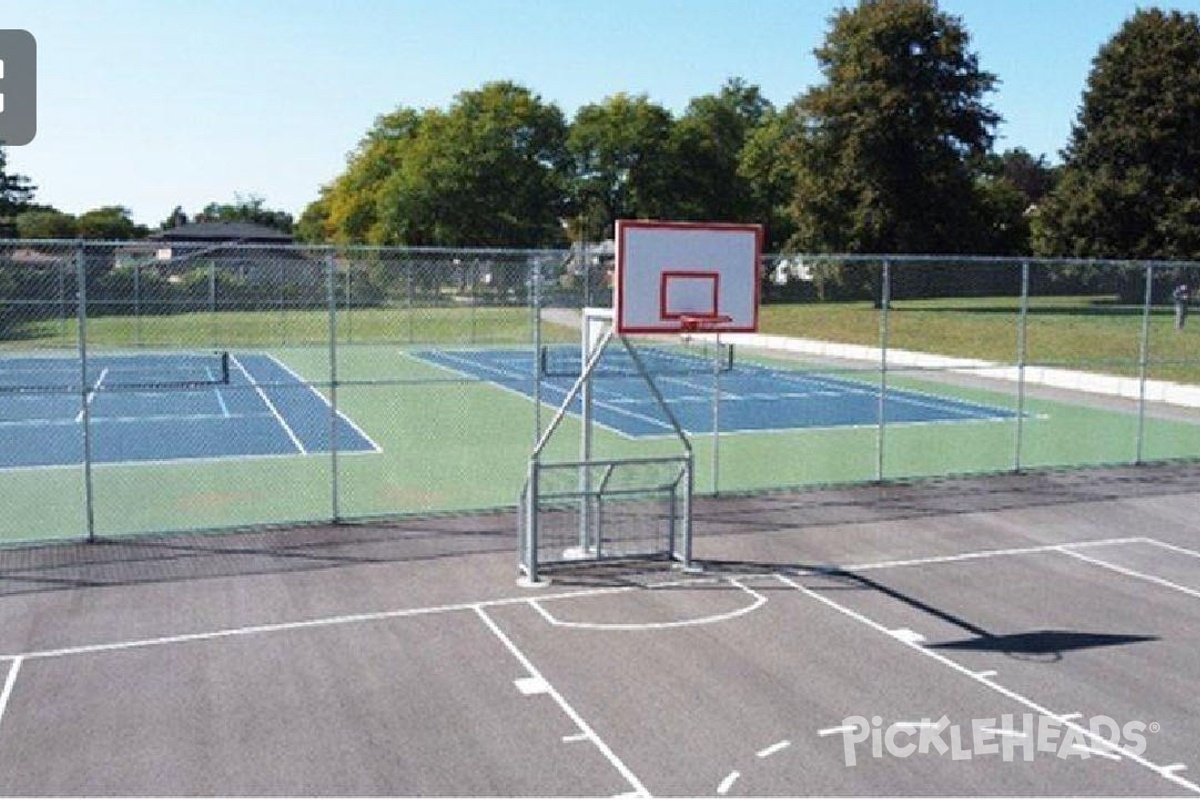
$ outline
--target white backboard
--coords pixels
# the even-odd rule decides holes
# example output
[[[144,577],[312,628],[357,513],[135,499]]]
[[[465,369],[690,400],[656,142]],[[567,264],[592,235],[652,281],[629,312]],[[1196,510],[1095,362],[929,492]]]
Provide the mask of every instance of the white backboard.
[[[728,316],[729,320],[715,328],[723,332],[756,332],[758,327],[759,267],[761,260],[762,229],[760,225],[619,220],[616,225],[616,256],[614,306],[617,333],[626,334],[679,332],[684,326],[684,317]]]

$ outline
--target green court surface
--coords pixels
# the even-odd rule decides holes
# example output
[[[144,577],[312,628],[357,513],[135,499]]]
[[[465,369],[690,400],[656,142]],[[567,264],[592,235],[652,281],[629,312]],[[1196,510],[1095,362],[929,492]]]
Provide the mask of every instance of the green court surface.
[[[336,351],[337,407],[381,447],[381,452],[301,455],[94,466],[91,476],[95,533],[102,536],[476,510],[516,506],[535,432],[534,404],[518,393],[426,363],[399,345],[346,345]],[[1029,387],[1021,418],[887,426],[881,433],[878,425],[731,433],[693,437],[698,493],[730,493],[820,484],[863,482],[884,479],[1009,471],[1018,465],[1022,468],[1128,463],[1137,459],[1140,432],[1143,461],[1200,457],[1200,415],[1151,407],[1141,422],[1134,402],[1040,391]],[[82,537],[87,529],[84,470],[73,467],[0,470],[0,496],[5,497],[6,513],[0,516],[0,543]],[[960,377],[930,372],[895,372],[888,375],[888,386],[1017,411],[1016,385],[971,386]],[[330,348],[315,346],[262,347],[330,399]],[[664,439],[636,440],[597,428],[594,453],[597,457],[658,455],[678,452],[679,443]],[[547,460],[577,457],[580,425],[569,416],[546,452]],[[879,373],[773,361],[774,368],[809,369],[877,388]],[[546,404],[539,418],[544,427],[555,409]]]

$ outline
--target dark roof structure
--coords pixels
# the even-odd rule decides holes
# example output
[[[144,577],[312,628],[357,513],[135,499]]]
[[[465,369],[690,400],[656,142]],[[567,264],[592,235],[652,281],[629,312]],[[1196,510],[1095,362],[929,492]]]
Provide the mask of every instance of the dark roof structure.
[[[293,237],[276,229],[254,223],[244,222],[201,222],[169,228],[152,234],[147,238],[156,241],[195,242],[228,242],[274,244],[292,244]]]

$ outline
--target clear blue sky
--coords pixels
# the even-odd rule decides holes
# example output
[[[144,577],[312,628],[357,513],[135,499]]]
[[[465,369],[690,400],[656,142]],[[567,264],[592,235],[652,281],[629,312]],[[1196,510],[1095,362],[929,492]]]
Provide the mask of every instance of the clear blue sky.
[[[571,115],[581,106],[619,92],[644,93],[678,114],[692,97],[715,91],[732,75],[758,85],[772,102],[783,106],[821,79],[812,52],[823,40],[831,13],[850,0],[160,0],[0,0],[0,27],[28,29],[39,41],[39,131],[32,145],[8,149],[9,169],[33,178],[38,200],[75,214],[102,205],[126,205],[138,222],[157,226],[177,204],[192,214],[210,201],[231,201],[235,194],[263,196],[268,206],[298,214],[342,168],[346,156],[378,115],[399,106],[446,107],[457,93],[496,79],[515,79]],[[1053,159],[1065,144],[1094,55],[1141,3],[1130,0],[942,0],[941,8],[964,19],[983,67],[1001,79],[990,103],[1006,120],[999,130],[999,148],[1021,147]],[[1158,6],[1200,13],[1200,0],[1175,0]]]

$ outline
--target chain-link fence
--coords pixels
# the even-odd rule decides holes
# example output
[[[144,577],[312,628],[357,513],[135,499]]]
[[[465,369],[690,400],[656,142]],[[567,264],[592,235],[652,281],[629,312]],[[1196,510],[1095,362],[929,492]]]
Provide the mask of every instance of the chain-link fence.
[[[0,543],[516,507],[531,446],[563,395],[584,307],[611,306],[612,247],[589,245],[554,251],[341,248],[157,241],[120,243],[0,241],[0,526]],[[1175,290],[1200,280],[1200,264],[795,255],[769,257],[763,265],[761,333],[723,337],[734,349],[704,347],[708,339],[638,340],[641,348],[663,352],[662,394],[684,420],[695,448],[695,490],[706,493],[1046,467],[1200,457],[1200,334]],[[670,456],[670,444],[616,370],[599,372],[595,458]],[[566,462],[578,457],[578,426],[570,422],[546,455]]]

